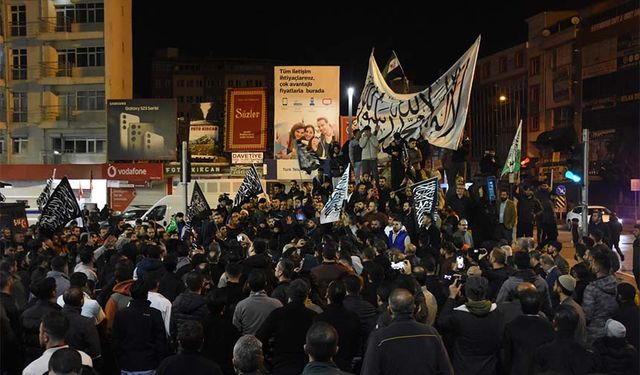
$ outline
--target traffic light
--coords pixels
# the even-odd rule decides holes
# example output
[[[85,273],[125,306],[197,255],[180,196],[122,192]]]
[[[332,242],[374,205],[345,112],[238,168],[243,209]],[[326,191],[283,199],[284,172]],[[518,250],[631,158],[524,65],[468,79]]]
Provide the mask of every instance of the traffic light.
[[[564,175],[567,179],[576,183],[580,183],[585,176],[583,165],[583,144],[578,144],[570,147],[570,153],[567,159],[567,170]]]

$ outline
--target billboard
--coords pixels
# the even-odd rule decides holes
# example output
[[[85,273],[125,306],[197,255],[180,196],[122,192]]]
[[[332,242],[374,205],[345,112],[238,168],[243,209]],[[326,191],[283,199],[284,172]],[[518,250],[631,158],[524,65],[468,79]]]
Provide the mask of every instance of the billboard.
[[[340,88],[340,66],[275,66],[274,71],[274,132],[274,158],[283,160],[278,162],[278,167],[297,170],[298,166],[296,145],[298,141],[322,158],[330,152],[329,145],[333,142],[339,142],[340,136],[339,122]]]
[[[224,151],[220,143],[220,135],[222,130],[216,120],[217,117],[215,112],[219,109],[216,109],[213,102],[194,103],[190,108],[188,120],[189,121],[188,138],[190,157],[190,161],[196,161],[228,164],[228,158],[224,155]]]
[[[163,176],[163,171],[162,164],[158,163],[108,163],[103,165],[102,177],[103,175],[106,180],[115,180],[128,181],[131,183],[145,183],[154,180],[162,180]]]
[[[247,88],[243,89],[235,88],[229,88],[227,91],[226,106],[227,104],[226,119],[227,128],[225,140],[225,148],[227,152],[236,151],[266,151],[267,139],[267,97],[266,88]]]
[[[176,99],[134,99],[132,100],[107,100],[108,160],[176,160]]]

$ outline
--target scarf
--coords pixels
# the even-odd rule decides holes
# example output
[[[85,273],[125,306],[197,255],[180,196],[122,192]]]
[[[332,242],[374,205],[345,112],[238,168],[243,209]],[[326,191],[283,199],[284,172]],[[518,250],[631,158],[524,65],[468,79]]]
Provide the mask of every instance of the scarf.
[[[492,304],[490,300],[484,300],[476,301],[468,300],[465,305],[471,314],[481,316],[486,315],[490,312]]]

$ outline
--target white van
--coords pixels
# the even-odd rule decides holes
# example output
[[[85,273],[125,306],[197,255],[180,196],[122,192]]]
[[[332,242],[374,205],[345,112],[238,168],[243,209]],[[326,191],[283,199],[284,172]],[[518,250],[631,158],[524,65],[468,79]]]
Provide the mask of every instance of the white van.
[[[183,186],[176,185],[173,189],[177,193],[172,195],[166,195],[155,203],[142,217],[142,221],[154,220],[159,224],[166,227],[170,222],[172,216],[179,212],[184,212]],[[206,180],[197,180],[198,184],[203,192],[207,201],[212,209],[216,208],[218,204],[218,199],[221,194],[229,194],[229,199],[234,199],[236,193],[239,189],[244,179],[208,179]],[[189,183],[188,188],[189,202],[193,191],[194,183]],[[264,190],[265,186],[265,181],[261,180]]]

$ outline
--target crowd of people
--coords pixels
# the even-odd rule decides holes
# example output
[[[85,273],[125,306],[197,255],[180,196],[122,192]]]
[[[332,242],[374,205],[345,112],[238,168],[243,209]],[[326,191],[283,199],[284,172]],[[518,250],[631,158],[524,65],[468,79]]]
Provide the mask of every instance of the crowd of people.
[[[516,190],[502,189],[493,199],[483,184],[457,179],[446,194],[441,190],[437,213],[416,224],[410,186],[394,190],[384,176],[373,176],[366,162],[348,188],[348,199],[339,221],[327,225],[319,222],[320,213],[332,190],[332,180],[319,176],[312,183],[292,181],[288,189],[277,183],[268,196],[255,197],[236,207],[224,196],[216,208],[186,225],[182,214],[176,215],[175,225],[165,228],[152,221],[128,223],[104,210],[102,225],[95,219],[85,229],[73,223],[46,238],[34,227],[23,233],[4,228],[0,240],[0,313],[1,365],[3,374],[180,374],[542,374],[638,374],[638,310],[635,286],[618,280],[614,274],[620,267],[620,255],[614,251],[615,233],[594,213],[587,238],[574,229],[575,260],[563,258],[548,186],[519,186]],[[640,226],[635,226],[634,259],[640,254]]]

